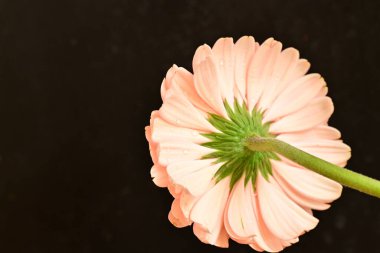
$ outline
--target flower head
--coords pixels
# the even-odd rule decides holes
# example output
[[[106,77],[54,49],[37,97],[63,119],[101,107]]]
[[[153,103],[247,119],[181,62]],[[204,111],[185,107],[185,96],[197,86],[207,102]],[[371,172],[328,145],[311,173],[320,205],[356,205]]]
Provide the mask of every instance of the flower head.
[[[344,166],[350,156],[350,148],[341,141],[339,131],[326,124],[333,111],[333,103],[327,95],[327,89],[324,79],[318,74],[306,74],[310,66],[309,62],[299,58],[299,52],[293,48],[282,49],[282,43],[269,38],[261,46],[251,37],[242,37],[234,44],[232,38],[220,38],[211,49],[208,45],[199,46],[193,60],[193,74],[185,69],[174,65],[168,72],[161,85],[162,107],[152,113],[150,125],[145,130],[154,164],[150,172],[156,185],[168,188],[174,199],[168,219],[177,227],[193,226],[194,233],[203,242],[227,248],[229,238],[259,251],[277,252],[298,241],[299,236],[315,227],[319,221],[312,215],[312,209],[324,210],[341,195],[342,185],[300,166],[272,152],[252,151],[246,147],[245,140],[251,136],[276,138],[287,142],[300,149],[337,165]]]

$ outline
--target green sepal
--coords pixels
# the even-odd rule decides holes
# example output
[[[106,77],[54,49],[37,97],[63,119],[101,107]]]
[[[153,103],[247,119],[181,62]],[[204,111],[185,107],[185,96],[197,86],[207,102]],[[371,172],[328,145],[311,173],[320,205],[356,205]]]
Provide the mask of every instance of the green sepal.
[[[224,104],[228,117],[227,118],[214,114],[209,114],[208,121],[221,132],[209,133],[204,133],[201,135],[211,140],[200,145],[215,150],[201,158],[204,159],[216,159],[215,163],[223,163],[214,176],[217,182],[227,177],[230,177],[230,185],[231,189],[242,176],[244,176],[244,184],[252,182],[255,190],[255,181],[259,172],[267,181],[272,174],[272,171],[270,159],[279,160],[278,156],[271,152],[259,152],[249,150],[245,145],[245,140],[249,137],[253,136],[266,137],[274,137],[269,132],[270,123],[262,124],[263,113],[254,108],[250,113],[246,104],[239,104],[236,99],[231,107],[226,100]]]

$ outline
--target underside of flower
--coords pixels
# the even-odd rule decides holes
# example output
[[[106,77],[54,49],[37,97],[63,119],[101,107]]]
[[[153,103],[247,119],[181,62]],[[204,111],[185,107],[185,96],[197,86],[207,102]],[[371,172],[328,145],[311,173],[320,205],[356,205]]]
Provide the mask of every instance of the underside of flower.
[[[145,130],[153,162],[151,174],[156,185],[167,188],[174,198],[168,218],[177,227],[193,226],[194,234],[203,242],[222,247],[228,247],[229,239],[248,245],[257,251],[277,252],[297,242],[299,236],[315,227],[319,221],[312,215],[312,210],[325,210],[341,194],[342,186],[338,183],[296,164],[274,149],[260,149],[253,144],[254,140],[273,140],[285,142],[303,151],[343,167],[350,157],[350,148],[340,140],[341,135],[338,130],[327,125],[333,110],[333,103],[327,95],[326,82],[317,74],[306,74],[311,64],[299,57],[299,52],[293,48],[282,49],[282,44],[271,38],[260,45],[253,37],[245,36],[234,43],[232,38],[221,38],[211,47],[203,45],[196,50],[193,60],[193,73],[175,65],[168,72],[161,86],[162,105],[160,109],[152,113],[150,124]]]
[[[274,137],[269,132],[270,123],[263,123],[263,117],[261,112],[255,108],[250,113],[245,103],[240,105],[236,99],[232,108],[227,101],[223,101],[226,109],[229,119],[220,116],[215,114],[209,114],[208,121],[221,132],[202,134],[211,141],[201,144],[205,147],[214,149],[215,151],[203,157],[203,159],[208,159],[212,158],[217,159],[215,163],[224,163],[215,174],[216,182],[218,182],[226,177],[230,177],[230,188],[232,189],[236,182],[243,176],[246,185],[249,181],[255,186],[257,174],[259,171],[267,180],[269,175],[272,175],[272,171],[270,159],[278,160],[278,157],[272,152],[262,152],[252,151],[246,147],[246,139],[253,136],[262,137]]]

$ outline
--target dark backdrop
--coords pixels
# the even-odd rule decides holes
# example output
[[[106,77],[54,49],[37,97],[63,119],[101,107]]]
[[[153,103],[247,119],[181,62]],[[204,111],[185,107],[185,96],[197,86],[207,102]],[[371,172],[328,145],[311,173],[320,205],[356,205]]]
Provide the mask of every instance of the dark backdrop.
[[[79,0],[75,1],[29,0],[0,0],[0,251],[6,253],[162,252],[251,252],[249,247],[232,243],[230,249],[224,250],[203,244],[196,239],[190,228],[176,229],[167,220],[171,199],[167,191],[156,187],[151,181],[149,173],[151,163],[143,127],[148,124],[150,112],[160,106],[159,87],[167,69],[174,63],[190,69],[192,57],[196,47],[204,43],[212,44],[220,36],[231,36],[236,39],[243,35],[252,35],[260,42],[271,36],[283,42],[285,47],[293,46],[301,50],[301,56],[310,60],[313,71],[321,73],[328,82],[330,95],[335,102],[336,110],[330,123],[342,131],[344,140],[353,148],[353,156],[348,167],[380,179],[379,133],[380,115],[379,87],[380,1],[175,1]],[[343,195],[328,211],[316,214],[321,222],[316,229],[302,237],[299,243],[286,250],[286,252],[378,252],[380,233],[380,200],[346,189]]]

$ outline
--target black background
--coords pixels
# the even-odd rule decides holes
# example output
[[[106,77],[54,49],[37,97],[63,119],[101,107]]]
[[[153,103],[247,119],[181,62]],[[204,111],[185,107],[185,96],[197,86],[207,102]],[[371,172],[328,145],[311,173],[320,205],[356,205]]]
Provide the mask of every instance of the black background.
[[[330,123],[342,131],[344,140],[353,148],[353,156],[348,167],[380,179],[379,153],[380,93],[380,46],[380,1],[174,1],[80,0],[74,1],[0,0],[0,251],[4,253],[117,252],[253,252],[249,247],[232,243],[230,249],[225,250],[203,244],[196,239],[190,228],[176,229],[166,220],[172,198],[166,190],[158,188],[151,182],[149,171],[151,163],[143,127],[148,124],[150,112],[160,106],[159,88],[167,69],[174,63],[189,69],[195,49],[203,43],[213,44],[220,36],[231,36],[237,39],[243,35],[252,35],[260,42],[271,36],[283,42],[285,47],[294,46],[312,63],[311,71],[321,73],[327,81],[336,109]],[[346,189],[343,195],[328,211],[315,213],[321,222],[316,229],[302,237],[299,243],[289,248],[285,252],[379,252],[378,246],[380,235],[380,200]]]

